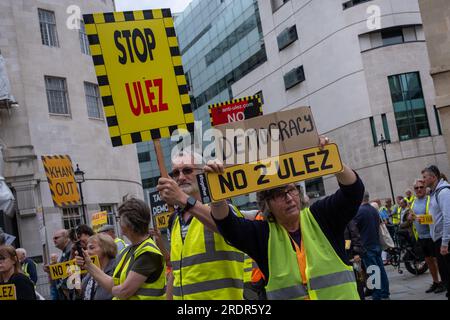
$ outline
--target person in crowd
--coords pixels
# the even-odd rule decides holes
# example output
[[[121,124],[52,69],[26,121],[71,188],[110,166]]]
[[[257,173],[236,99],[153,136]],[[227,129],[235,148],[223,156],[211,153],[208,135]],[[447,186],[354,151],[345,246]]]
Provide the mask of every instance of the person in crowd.
[[[106,275],[112,276],[115,266],[114,262],[117,252],[117,246],[112,237],[105,233],[98,233],[88,238],[87,247],[87,254],[90,256],[98,256],[101,269]],[[95,279],[89,274],[82,280],[82,300],[111,300],[113,297],[111,293],[98,285]]]
[[[58,294],[58,290],[56,285],[56,281],[51,279],[50,274],[48,274],[48,279],[50,286],[50,292],[51,300],[58,300],[59,296]],[[58,255],[55,253],[54,253],[50,255],[50,265],[59,263],[58,262]]]
[[[429,268],[433,283],[426,291],[427,294],[432,292],[439,293],[445,291],[445,287],[439,280],[438,268],[436,256],[434,248],[434,244],[431,238],[430,229],[428,224],[423,224],[421,221],[421,216],[430,214],[429,210],[431,197],[426,195],[425,185],[423,179],[415,179],[414,186],[415,198],[411,204],[411,212],[409,218],[413,223],[412,228],[413,234],[425,257],[425,260]]]
[[[281,299],[297,299],[330,300],[340,299],[359,300],[354,272],[345,252],[344,229],[354,216],[361,201],[365,186],[355,172],[343,164],[343,171],[336,174],[340,189],[332,195],[315,202],[309,207],[302,207],[302,195],[294,183],[258,192],[257,197],[259,208],[269,216],[265,221],[250,221],[235,215],[225,201],[212,202],[211,212],[218,229],[227,241],[240,250],[245,252],[256,261],[266,278],[266,292],[268,300]],[[209,161],[205,168],[206,172],[223,173],[223,165],[217,161]],[[320,137],[320,148],[329,142],[329,138]]]
[[[366,280],[365,271],[362,266],[362,262],[361,258],[362,252],[362,245],[358,228],[356,222],[352,219],[348,224],[344,232],[344,236],[346,253],[349,258],[351,263],[353,263],[353,267],[355,275],[357,282],[358,293],[361,300],[365,299],[364,293],[364,289],[366,286]]]
[[[450,256],[448,250],[450,239],[450,184],[441,178],[440,170],[436,166],[432,165],[422,170],[422,174],[424,185],[432,190],[429,210],[432,216],[433,222],[430,226],[430,233],[434,243],[435,251],[440,275],[442,282],[446,288],[447,292],[446,294],[449,298],[450,272]]]
[[[217,228],[210,214],[210,207],[201,203],[201,198],[195,174],[202,171],[203,160],[201,156],[191,151],[187,148],[176,154],[172,160],[172,178],[160,178],[157,187],[162,199],[168,204],[176,207],[175,212],[169,222],[171,249],[170,255],[172,264],[174,281],[173,286],[173,298],[177,300],[214,300],[218,299],[225,300],[243,300],[244,266],[244,254],[228,244],[222,236],[213,234]],[[225,204],[236,214],[241,213],[229,203]]]
[[[37,299],[33,283],[28,276],[24,275],[21,271],[20,262],[17,256],[16,250],[13,246],[7,245],[0,245],[0,285],[4,285],[13,284],[15,287],[15,294],[17,300],[35,300]]]
[[[404,197],[400,202],[400,224],[407,222],[407,219],[410,212],[408,203],[406,199]]]
[[[72,246],[73,246],[72,242],[69,237],[69,231],[64,229],[60,229],[55,232],[53,236],[53,241],[56,248],[62,252],[58,261],[58,263],[69,261],[71,258]],[[63,278],[58,280],[54,280],[56,288],[58,292],[58,300],[73,300],[75,295],[74,290],[69,290],[67,286],[67,282]],[[49,273],[49,266],[45,264],[44,269],[45,272]]]
[[[31,259],[27,257],[27,253],[25,249],[23,248],[19,248],[15,250],[17,251],[16,252],[19,260],[21,264],[21,268],[23,273],[29,277],[36,286],[36,284],[38,279],[37,272],[36,263]]]
[[[390,223],[389,222],[389,212],[385,206],[380,206],[379,204],[379,209],[378,209],[380,217],[381,220],[386,224]],[[381,204],[381,200],[379,200],[380,202]],[[377,203],[378,205],[378,202]]]
[[[131,245],[124,249],[116,259],[116,266],[112,276],[108,275],[104,271],[91,262],[88,252],[84,250],[81,256],[77,254],[76,260],[78,265],[86,269],[95,281],[99,285],[107,292],[112,294],[114,300],[160,300],[165,299],[165,291],[164,258],[161,252],[149,234],[149,226],[151,217],[149,208],[145,202],[139,199],[131,198],[120,205],[118,212],[122,234],[123,234],[131,241]]]
[[[113,239],[116,244],[118,252],[119,254],[127,245],[124,240],[116,236],[115,230],[113,225],[107,224],[103,226],[98,230],[98,233],[104,233],[108,235]]]
[[[391,216],[390,216],[392,224],[395,226],[399,225],[401,221],[401,211],[402,209],[400,204],[403,199],[403,196],[397,196],[396,199],[396,203],[393,208],[391,212]]]
[[[406,200],[408,208],[409,206],[410,208],[410,206],[414,199],[415,198],[413,194],[411,189],[409,188],[408,187],[405,191],[405,195],[404,199]]]
[[[85,224],[80,224],[80,225],[70,231],[69,235],[71,240],[74,245],[72,246],[71,259],[75,259],[75,251],[79,248],[78,243],[81,247],[81,248],[85,249],[87,248],[87,244],[89,237],[90,237],[95,234],[95,233],[91,227]]]
[[[380,278],[381,282],[379,288],[375,287],[372,294],[372,300],[385,300],[390,299],[389,284],[388,278],[384,266],[381,255],[382,251],[380,244],[379,236],[380,218],[376,209],[369,204],[369,193],[365,191],[362,203],[355,218],[354,219],[360,233],[363,250],[362,260],[369,275],[370,271],[369,266],[377,266],[380,271]]]

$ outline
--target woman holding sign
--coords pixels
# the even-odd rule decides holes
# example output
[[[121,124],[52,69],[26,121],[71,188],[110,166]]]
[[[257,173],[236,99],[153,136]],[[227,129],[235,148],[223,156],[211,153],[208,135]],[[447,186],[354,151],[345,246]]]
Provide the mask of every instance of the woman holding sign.
[[[21,271],[20,263],[17,256],[15,248],[9,245],[2,245],[0,248],[0,289],[0,300],[6,299],[11,300],[36,300],[36,296],[33,282],[25,275]]]
[[[281,299],[289,299],[334,300],[338,299],[355,300],[359,299],[354,273],[345,252],[344,231],[346,226],[356,213],[361,203],[365,187],[355,172],[344,164],[343,171],[336,174],[339,185],[337,192],[314,203],[309,207],[302,206],[302,196],[293,183],[257,192],[259,208],[268,215],[267,221],[251,221],[240,218],[231,213],[226,201],[213,202],[211,206],[212,215],[221,234],[232,245],[246,253],[256,261],[266,278],[266,291],[268,300]],[[219,173],[223,172],[223,165],[216,162],[209,162],[204,171]],[[324,147],[328,142],[328,138],[321,137],[319,146]]]
[[[114,300],[150,300],[165,299],[165,290],[164,258],[160,251],[149,234],[150,210],[146,203],[141,200],[135,199],[129,199],[119,207],[118,212],[122,233],[131,241],[131,245],[124,249],[116,259],[117,264],[111,277],[92,263],[87,251],[83,250],[83,257],[77,256],[77,264],[85,268],[100,286],[108,292],[112,294]]]

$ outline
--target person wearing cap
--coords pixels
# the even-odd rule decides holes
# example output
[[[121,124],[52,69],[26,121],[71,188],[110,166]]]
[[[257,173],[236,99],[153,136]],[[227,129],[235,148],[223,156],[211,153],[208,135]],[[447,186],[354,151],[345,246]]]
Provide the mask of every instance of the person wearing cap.
[[[258,204],[263,212],[269,213],[266,221],[251,221],[238,217],[231,213],[225,201],[213,202],[211,206],[211,212],[218,229],[227,242],[246,253],[256,261],[266,278],[266,293],[269,300],[282,299],[337,300],[335,299],[359,300],[355,276],[345,251],[344,231],[348,223],[356,214],[364,194],[364,185],[356,173],[344,164],[343,171],[335,174],[340,188],[332,195],[315,202],[309,207],[303,204],[302,195],[293,183],[256,193]],[[205,167],[205,171],[219,173],[223,172],[223,165],[213,160]],[[322,148],[329,142],[329,138],[321,137],[319,143]]]
[[[120,253],[123,249],[127,247],[127,245],[124,240],[118,237],[116,237],[114,226],[109,224],[107,224],[103,226],[98,230],[98,233],[104,233],[110,236],[114,241],[117,247],[117,252]]]

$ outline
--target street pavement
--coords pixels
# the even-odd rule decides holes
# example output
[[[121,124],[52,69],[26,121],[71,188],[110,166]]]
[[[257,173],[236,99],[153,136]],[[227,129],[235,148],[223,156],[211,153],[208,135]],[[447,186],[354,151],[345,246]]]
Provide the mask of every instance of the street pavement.
[[[388,276],[391,296],[390,295],[391,300],[447,300],[445,292],[436,294],[434,293],[425,293],[431,284],[432,280],[429,271],[421,275],[416,276],[410,273],[402,266],[403,274],[399,274],[397,270],[389,265],[385,267]]]

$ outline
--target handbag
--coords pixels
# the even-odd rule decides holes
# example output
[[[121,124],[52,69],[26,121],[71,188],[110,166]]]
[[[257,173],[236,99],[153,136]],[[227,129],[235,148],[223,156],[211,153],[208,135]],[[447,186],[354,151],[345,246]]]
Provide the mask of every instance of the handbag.
[[[391,236],[385,224],[384,223],[380,223],[379,228],[379,240],[382,250],[385,250],[389,248],[394,248],[395,246]]]

